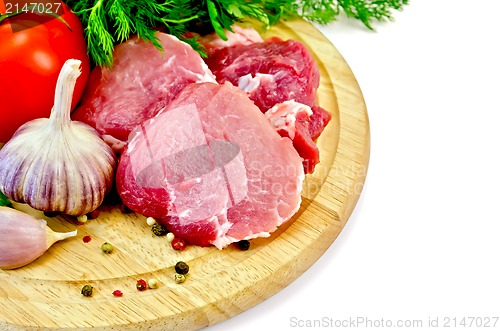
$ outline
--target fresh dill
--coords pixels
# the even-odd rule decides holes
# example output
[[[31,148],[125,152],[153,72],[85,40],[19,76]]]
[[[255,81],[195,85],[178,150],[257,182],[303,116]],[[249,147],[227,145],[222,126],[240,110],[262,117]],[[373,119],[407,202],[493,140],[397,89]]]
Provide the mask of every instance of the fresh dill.
[[[67,0],[67,4],[79,17],[83,25],[88,45],[88,53],[95,64],[102,66],[110,66],[113,60],[112,53],[115,45],[126,40],[131,36],[137,34],[140,38],[152,42],[157,48],[162,49],[155,35],[155,31],[161,30],[176,36],[188,43],[204,56],[203,47],[193,38],[186,37],[188,31],[214,31],[225,40],[225,29],[231,30],[231,24],[248,19],[257,20],[268,26],[276,23],[282,19],[298,16],[310,21],[325,24],[331,22],[343,11],[347,16],[361,20],[370,30],[372,22],[392,19],[391,10],[401,10],[410,0],[261,0],[160,0]]]

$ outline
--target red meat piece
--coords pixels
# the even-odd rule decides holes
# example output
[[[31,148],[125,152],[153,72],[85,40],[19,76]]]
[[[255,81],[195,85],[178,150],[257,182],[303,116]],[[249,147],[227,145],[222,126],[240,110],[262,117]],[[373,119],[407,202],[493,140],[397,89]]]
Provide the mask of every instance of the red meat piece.
[[[309,51],[302,43],[292,40],[284,41],[276,37],[264,41],[247,45],[240,45],[214,50],[205,61],[216,77],[219,84],[228,81],[244,90],[260,109],[265,112],[275,105],[290,100],[310,106],[313,112],[309,121],[309,126],[302,125],[298,128],[299,132],[297,139],[294,143],[300,156],[304,158],[304,166],[308,174],[314,170],[314,166],[319,160],[319,150],[309,141],[317,138],[331,119],[331,115],[325,110],[316,104],[316,92],[319,85],[319,70],[313,57]]]
[[[156,115],[159,111],[170,103],[188,84],[200,82],[215,82],[215,78],[201,58],[189,45],[168,34],[158,32],[156,35],[163,48],[161,52],[151,43],[134,37],[116,46],[113,55],[112,68],[106,68],[96,67],[91,73],[89,82],[78,108],[72,115],[72,119],[81,121],[93,126],[118,153],[122,150],[132,129],[144,121]]]
[[[300,206],[302,182],[304,177],[302,161],[288,138],[281,138],[266,118],[244,92],[228,83],[222,85],[205,83],[190,85],[163,111],[153,118],[138,126],[132,133],[127,147],[121,158],[117,172],[117,189],[124,203],[133,210],[141,214],[154,217],[164,224],[177,236],[193,244],[204,246],[212,244],[220,248],[240,240],[266,236],[294,215]]]

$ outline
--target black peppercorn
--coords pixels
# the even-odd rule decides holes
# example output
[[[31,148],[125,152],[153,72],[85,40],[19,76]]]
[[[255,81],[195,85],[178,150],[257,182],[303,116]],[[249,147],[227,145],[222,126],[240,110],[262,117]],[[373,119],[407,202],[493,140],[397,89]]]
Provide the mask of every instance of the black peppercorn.
[[[152,225],[151,229],[154,235],[155,234],[157,236],[162,236],[166,235],[169,231],[162,225],[158,223],[156,223]]]
[[[245,251],[249,249],[250,247],[250,242],[247,240],[242,240],[238,242],[238,246],[241,250]]]
[[[175,271],[179,274],[185,275],[186,274],[189,272],[189,268],[188,264],[182,261],[180,261],[176,263],[175,267]]]

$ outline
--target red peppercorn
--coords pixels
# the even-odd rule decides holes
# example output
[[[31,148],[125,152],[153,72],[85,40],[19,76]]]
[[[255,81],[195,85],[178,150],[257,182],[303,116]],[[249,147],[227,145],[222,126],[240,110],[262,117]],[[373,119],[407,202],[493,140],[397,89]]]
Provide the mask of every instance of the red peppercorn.
[[[93,211],[87,214],[87,216],[88,220],[92,220],[97,218],[99,216],[100,212],[100,211],[96,209],[96,210]]]
[[[137,290],[142,291],[146,290],[147,286],[147,282],[145,280],[141,279],[139,279],[136,284],[136,286]]]
[[[91,236],[87,236],[89,235],[83,237],[83,242],[86,243],[90,242],[92,240]]]
[[[118,290],[114,290],[112,294],[116,297],[120,297],[123,296],[123,295],[122,291]]]
[[[175,237],[172,241],[171,245],[174,250],[181,250],[181,251],[185,249],[186,245],[184,240],[177,237]]]

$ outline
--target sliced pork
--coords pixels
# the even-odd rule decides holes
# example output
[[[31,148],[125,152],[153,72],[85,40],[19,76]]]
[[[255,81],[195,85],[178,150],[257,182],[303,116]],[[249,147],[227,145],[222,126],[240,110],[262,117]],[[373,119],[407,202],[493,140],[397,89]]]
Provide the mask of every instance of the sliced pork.
[[[204,246],[213,245],[221,248],[232,242],[259,237],[267,236],[296,213],[300,204],[302,183],[304,176],[302,160],[294,148],[290,139],[281,137],[266,117],[242,91],[228,83],[222,84],[204,83],[190,85],[167,107],[156,116],[136,127],[132,133],[127,147],[121,158],[117,172],[117,189],[124,203],[133,210],[143,215],[155,217],[178,236],[193,244]]]
[[[311,107],[294,101],[290,100],[275,105],[265,113],[266,116],[279,134],[284,137],[289,137],[293,142],[295,148],[303,159],[303,165],[306,173],[313,173],[316,163],[319,163],[319,150],[311,137],[310,126],[310,118],[313,113]]]
[[[170,35],[158,32],[156,36],[163,49],[162,53],[151,43],[134,37],[123,43],[116,46],[113,55],[114,60],[111,68],[96,67],[91,73],[89,82],[78,109],[72,115],[73,119],[82,121],[94,127],[113,148],[118,152],[122,150],[132,129],[144,121],[156,115],[159,111],[170,103],[188,84],[203,82],[215,82],[215,78],[198,53],[187,44]]]
[[[303,124],[299,130],[300,134],[296,136],[300,141],[295,142],[298,152],[304,159],[304,165],[306,172],[310,173],[314,170],[314,166],[319,160],[319,150],[309,142],[317,138],[331,119],[331,115],[316,104],[316,94],[319,83],[319,69],[313,57],[309,51],[302,43],[292,40],[284,41],[277,37],[246,45],[245,44],[222,48],[214,50],[205,61],[216,77],[219,84],[228,81],[246,92],[251,100],[264,112],[279,104],[288,101],[292,101],[309,106],[312,112],[308,117],[297,120]]]

